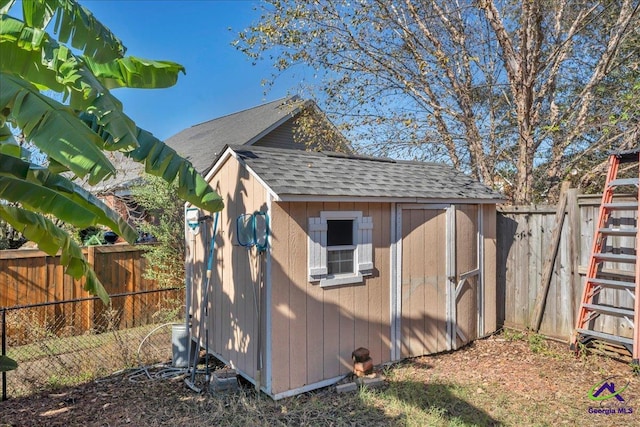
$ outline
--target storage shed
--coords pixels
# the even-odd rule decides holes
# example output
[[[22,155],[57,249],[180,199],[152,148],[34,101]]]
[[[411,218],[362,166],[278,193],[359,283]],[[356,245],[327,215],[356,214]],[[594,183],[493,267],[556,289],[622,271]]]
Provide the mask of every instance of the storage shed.
[[[201,344],[275,400],[335,383],[352,370],[351,354],[356,348],[366,347],[377,364],[454,349],[496,330],[496,204],[502,196],[445,164],[402,161],[339,154],[249,146],[229,146],[223,151],[205,177],[224,199],[226,207],[220,214],[216,236],[215,262],[208,299],[207,334],[197,332],[201,305],[205,300],[199,285],[203,280],[208,231],[192,236],[187,230],[188,246],[187,283],[191,291],[194,336],[201,336]],[[262,234],[263,248],[244,248],[246,219],[254,212],[263,212],[269,223],[269,235]]]

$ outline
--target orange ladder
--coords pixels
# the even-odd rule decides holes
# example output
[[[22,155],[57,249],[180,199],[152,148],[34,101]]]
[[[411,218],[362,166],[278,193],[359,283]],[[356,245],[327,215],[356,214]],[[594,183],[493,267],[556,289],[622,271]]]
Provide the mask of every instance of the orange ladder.
[[[586,346],[599,342],[604,342],[626,349],[632,356],[633,362],[637,364],[640,357],[640,271],[637,258],[640,246],[638,223],[640,183],[640,149],[616,152],[610,155],[607,175],[590,255],[588,269],[571,348],[577,351],[580,344]],[[618,178],[620,164],[638,163],[638,170],[633,170],[633,178]],[[631,297],[621,297],[620,293]],[[634,194],[630,198],[630,190]],[[620,212],[613,216],[614,211]]]

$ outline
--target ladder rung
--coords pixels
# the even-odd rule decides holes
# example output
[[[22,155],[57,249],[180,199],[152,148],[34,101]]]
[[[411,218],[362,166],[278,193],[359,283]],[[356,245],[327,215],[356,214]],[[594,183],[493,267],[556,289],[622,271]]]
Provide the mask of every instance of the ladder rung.
[[[618,336],[602,332],[583,329],[577,329],[577,331],[581,336],[598,338],[606,341],[630,345],[633,345],[633,339],[625,337]]]
[[[632,185],[637,186],[639,185],[639,179],[637,178],[624,178],[620,179],[615,179],[611,181],[607,184],[611,187],[618,186],[628,186]]]
[[[587,281],[591,283],[609,288],[628,289],[635,289],[635,282],[632,282],[615,280],[596,278],[587,279]]]
[[[602,206],[611,210],[637,210],[638,208],[638,202],[636,201],[626,201],[624,202],[620,202],[604,203]]]
[[[597,253],[592,256],[598,261],[620,262],[625,263],[636,263],[636,255],[623,254],[601,253]]]
[[[615,236],[634,236],[637,234],[638,230],[637,228],[600,228],[598,231],[603,234]]]
[[[614,307],[605,305],[591,304],[585,303],[581,305],[588,310],[603,314],[627,317],[634,317],[634,309],[622,308]]]

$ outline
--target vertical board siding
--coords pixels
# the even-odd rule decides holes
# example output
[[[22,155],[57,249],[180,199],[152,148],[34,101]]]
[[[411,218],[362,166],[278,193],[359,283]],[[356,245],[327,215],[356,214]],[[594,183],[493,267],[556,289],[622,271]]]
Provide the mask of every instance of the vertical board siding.
[[[348,373],[352,370],[351,352],[361,346],[369,349],[375,364],[390,361],[389,283],[390,205],[378,203],[272,203],[272,342],[273,354],[271,360],[272,365],[271,392],[275,394],[291,390]],[[373,221],[372,239],[374,274],[365,278],[364,284],[320,288],[318,282],[309,283],[307,267],[307,239],[308,217],[319,217],[322,210],[327,211],[343,210],[352,211],[362,211],[363,216],[371,216]]]
[[[351,353],[360,346],[356,341],[355,332],[356,315],[355,310],[355,305],[356,291],[359,299],[366,291],[366,286],[358,285],[349,285],[337,287],[340,297],[340,312],[339,333],[340,339],[339,354],[341,373],[349,372],[352,368],[353,364],[351,357]],[[356,210],[353,203],[342,202],[337,210],[344,211],[352,211]],[[357,317],[366,316],[366,311],[362,313],[357,313]],[[363,217],[369,214],[363,212]],[[366,208],[366,204],[363,208]]]
[[[402,259],[401,274],[402,280],[401,293],[401,357],[408,357],[434,353],[446,350],[447,341],[446,336],[446,241],[445,237],[446,223],[446,212],[441,209],[407,209],[402,211]]]
[[[508,327],[527,328],[541,284],[544,258],[555,226],[554,222],[555,206],[518,206],[501,208],[497,217],[497,283],[498,294],[496,298],[499,323]],[[540,330],[542,334],[568,340],[573,333],[575,318],[580,302],[599,210],[600,195],[572,197],[563,224],[558,252],[554,265]],[[633,330],[625,320],[611,316],[600,316],[595,321],[595,327],[605,332],[630,337]],[[628,292],[605,288],[599,295],[599,303],[622,307],[633,308],[633,298]],[[614,211],[609,223],[622,227],[635,227],[637,213],[633,211]],[[631,237],[616,237],[613,246],[622,248],[622,253],[635,253],[635,239]],[[621,271],[633,275],[633,264],[615,263],[605,263],[603,268]]]
[[[290,384],[307,385],[307,374],[310,369],[314,370],[320,368],[308,366],[307,358],[308,354],[307,347],[315,347],[313,342],[308,342],[307,329],[307,323],[316,319],[308,319],[308,307],[318,303],[307,300],[306,287],[299,279],[307,276],[307,264],[304,257],[308,244],[305,224],[309,223],[305,204],[290,204],[289,209],[288,233],[289,247],[289,252],[292,256],[288,257],[287,270],[289,277],[289,307],[292,314],[289,320],[289,353],[290,367],[289,372]]]
[[[262,336],[261,349],[258,349],[258,330],[265,330],[265,315],[261,298],[264,293],[265,256],[258,253],[257,249],[240,246],[237,240],[236,219],[241,215],[267,210],[267,194],[265,188],[241,165],[234,158],[225,162],[210,183],[223,198],[226,206],[219,214],[215,245],[214,263],[209,284],[208,319],[205,330],[199,331],[200,320],[204,315],[202,286],[205,282],[210,246],[212,223],[208,224],[195,238],[195,242],[189,245],[193,255],[191,269],[193,278],[191,282],[193,299],[191,312],[193,317],[193,333],[202,344],[251,378],[256,378],[259,353],[264,352],[266,336]],[[271,221],[271,228],[278,226],[279,216],[267,211]],[[283,306],[288,306],[288,295],[273,294],[274,300],[287,299]],[[281,266],[274,265],[272,274],[278,275]],[[280,327],[278,315],[274,315],[274,327]],[[288,341],[283,348],[288,349]]]
[[[271,386],[273,390],[288,390],[290,382],[289,377],[290,354],[289,350],[291,310],[289,303],[290,279],[288,272],[288,258],[277,255],[276,248],[284,254],[290,253],[289,240],[289,221],[288,212],[281,208],[280,204],[273,203],[271,212],[272,236],[271,299],[271,327],[272,353],[271,357],[272,371]]]
[[[324,341],[325,307],[324,290],[319,286],[310,285],[303,288],[306,298],[306,337],[307,341],[306,356],[306,384],[312,384],[321,381],[326,378],[332,378],[338,374],[332,376],[328,375],[329,370],[325,365],[325,347],[328,345]],[[306,208],[305,215],[309,216],[307,212],[320,212],[322,209],[322,203],[307,203]],[[307,218],[293,217],[299,227],[304,225]],[[330,359],[329,366],[333,364]],[[302,262],[303,267],[307,263]],[[296,259],[300,259],[299,255]]]

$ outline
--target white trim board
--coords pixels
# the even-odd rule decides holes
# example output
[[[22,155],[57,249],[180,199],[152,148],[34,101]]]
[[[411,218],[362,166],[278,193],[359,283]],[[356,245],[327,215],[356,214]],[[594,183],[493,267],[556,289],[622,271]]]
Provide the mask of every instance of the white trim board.
[[[267,394],[275,400],[279,400],[281,399],[317,389],[333,385],[346,377],[350,373],[335,377],[325,380],[303,386],[298,388],[275,394],[269,393],[265,391]]]
[[[399,291],[397,286],[401,279],[397,261],[399,258],[398,254],[401,249],[399,238],[399,232],[397,226],[398,205],[392,203],[390,209],[390,285],[389,289],[390,295],[390,305],[389,309],[390,323],[390,361],[398,361],[400,357],[399,351],[400,347],[399,323],[400,323],[399,314],[400,314],[398,300]]]
[[[457,336],[456,332],[457,328],[456,295],[456,207],[453,205],[446,209],[446,267],[446,300],[445,304],[446,308],[446,333],[447,341],[446,346],[447,350],[455,350],[457,346]]]
[[[272,385],[272,373],[273,369],[272,362],[272,303],[272,257],[271,253],[272,243],[272,234],[270,231],[268,241],[268,245],[266,254],[265,279],[265,289],[263,307],[264,305],[265,329],[265,334],[262,345],[264,349],[263,358],[263,374],[261,380],[265,384],[265,388],[270,390]],[[272,217],[273,212],[272,207],[272,198],[270,194],[267,194],[267,210],[269,217],[269,224],[273,224]]]

